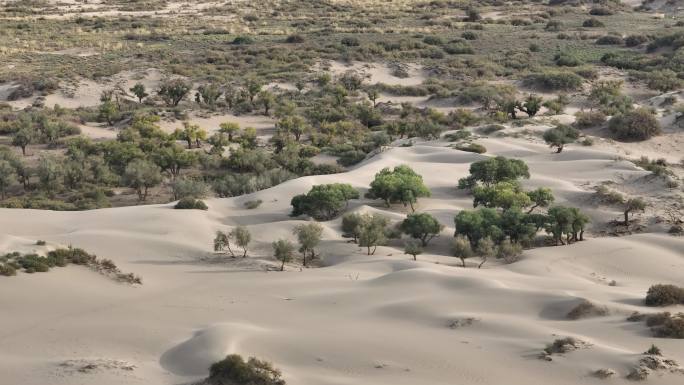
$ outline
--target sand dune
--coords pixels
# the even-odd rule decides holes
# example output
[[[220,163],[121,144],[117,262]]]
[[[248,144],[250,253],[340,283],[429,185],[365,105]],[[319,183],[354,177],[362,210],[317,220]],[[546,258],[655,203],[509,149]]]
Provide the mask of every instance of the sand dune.
[[[79,267],[62,268],[48,274],[22,275],[0,281],[0,301],[4,315],[0,319],[0,368],[4,382],[23,385],[88,383],[109,384],[180,384],[204,377],[210,364],[231,352],[262,357],[280,366],[288,383],[305,385],[376,384],[493,384],[511,381],[536,384],[553,377],[553,384],[594,383],[588,373],[600,368],[613,368],[623,377],[645,349],[655,342],[671,357],[684,362],[684,346],[677,340],[653,339],[643,324],[624,321],[631,311],[649,311],[640,304],[647,287],[656,282],[680,283],[684,272],[684,239],[653,233],[617,238],[594,238],[569,246],[527,250],[523,261],[510,265],[487,264],[483,269],[457,267],[460,262],[445,255],[455,212],[471,206],[471,199],[454,187],[471,162],[484,157],[445,148],[441,141],[388,150],[344,174],[303,177],[248,196],[208,200],[208,212],[176,211],[169,204],[76,212],[0,210],[0,250],[41,251],[34,240],[43,239],[53,246],[72,244],[113,260],[123,269],[143,276],[141,288],[117,284]],[[325,224],[322,268],[302,270],[293,265],[284,273],[264,271],[270,257],[270,242],[279,237],[289,237],[298,221],[289,217],[289,198],[319,183],[346,182],[364,190],[378,169],[409,162],[433,190],[434,197],[420,201],[419,209],[434,213],[447,228],[415,263],[402,254],[399,243],[379,248],[373,257],[340,237],[339,219]],[[556,156],[543,145],[509,138],[482,140],[491,153],[522,157],[531,167],[532,178],[524,184],[551,186],[559,201],[586,206],[588,192],[580,185],[646,173],[627,162],[614,160],[614,154],[575,146]],[[238,224],[249,225],[256,243],[246,261],[214,256],[209,250],[214,231]],[[591,346],[544,362],[535,358],[547,343],[564,336],[576,336]],[[570,321],[563,316],[583,298],[609,308],[609,316]],[[67,360],[131,363],[135,368],[127,371],[114,364],[84,373],[59,364]],[[377,202],[353,202],[351,210],[380,211],[397,220],[403,217],[398,207],[388,211]],[[597,227],[619,213],[603,207],[586,207]],[[679,384],[683,377],[670,374],[650,378],[652,384]],[[242,202],[256,198],[265,201],[257,210],[244,210]]]

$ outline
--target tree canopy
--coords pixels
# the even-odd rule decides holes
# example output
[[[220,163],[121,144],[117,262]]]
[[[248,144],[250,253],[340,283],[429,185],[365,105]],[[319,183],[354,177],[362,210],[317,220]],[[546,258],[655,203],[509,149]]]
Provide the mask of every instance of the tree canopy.
[[[388,208],[393,203],[401,203],[405,206],[410,206],[413,212],[415,210],[414,205],[419,197],[428,197],[431,195],[430,191],[425,185],[421,176],[416,173],[408,166],[403,165],[395,167],[393,170],[385,168],[375,175],[375,179],[371,182],[370,189],[365,196],[371,199],[382,199]]]

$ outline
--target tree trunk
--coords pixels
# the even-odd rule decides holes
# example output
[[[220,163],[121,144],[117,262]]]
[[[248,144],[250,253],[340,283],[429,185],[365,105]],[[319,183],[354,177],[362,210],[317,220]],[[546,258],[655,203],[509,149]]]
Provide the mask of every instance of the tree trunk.
[[[479,269],[486,263],[487,259],[488,258],[483,258],[483,261],[478,265],[478,269]]]
[[[282,262],[281,266],[280,271],[284,271],[285,260],[282,260]]]
[[[624,211],[624,224],[625,226],[629,226],[629,210],[625,210],[627,211]]]
[[[243,248],[243,256],[241,257],[246,258],[247,254],[247,248],[245,248],[247,247]]]
[[[562,146],[564,145],[558,145],[558,147],[556,153],[561,153],[564,147]]]
[[[22,151],[22,155],[25,156],[26,156],[26,146],[21,146]]]
[[[466,258],[460,258],[462,262],[462,267],[465,268],[466,268],[465,259]]]

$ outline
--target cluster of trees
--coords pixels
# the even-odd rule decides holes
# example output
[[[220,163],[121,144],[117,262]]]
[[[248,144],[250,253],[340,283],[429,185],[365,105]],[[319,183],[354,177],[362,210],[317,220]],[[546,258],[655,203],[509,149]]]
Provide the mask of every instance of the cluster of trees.
[[[81,134],[80,128],[67,120],[69,118],[65,110],[57,106],[52,110],[48,109],[37,111],[33,110],[7,113],[0,116],[0,135],[10,135],[12,145],[20,148],[24,156],[27,156],[27,147],[32,144],[47,144],[52,146],[56,145],[59,139],[69,136]]]
[[[557,205],[549,208],[555,199],[549,188],[540,188],[530,191],[524,191],[518,179],[529,178],[529,169],[523,161],[501,157],[496,157],[470,164],[470,175],[459,180],[459,188],[470,190],[474,198],[473,207],[485,206],[475,210],[463,210],[454,218],[455,230],[455,239],[453,245],[454,255],[462,259],[465,267],[465,259],[478,254],[483,260],[482,264],[490,257],[497,256],[506,260],[514,260],[521,250],[523,245],[529,245],[540,230],[550,234],[555,244],[566,244],[583,240],[583,233],[590,219],[577,208]],[[547,208],[545,213],[534,211]]]
[[[297,238],[299,246],[298,250],[301,254],[303,267],[307,267],[313,260],[317,259],[316,248],[320,242],[322,237],[323,228],[319,223],[312,222],[305,224],[300,224],[293,229],[293,233]],[[296,247],[294,243],[288,239],[283,238],[273,242],[272,246],[275,258],[281,263],[280,271],[284,270],[285,264],[294,260]]]

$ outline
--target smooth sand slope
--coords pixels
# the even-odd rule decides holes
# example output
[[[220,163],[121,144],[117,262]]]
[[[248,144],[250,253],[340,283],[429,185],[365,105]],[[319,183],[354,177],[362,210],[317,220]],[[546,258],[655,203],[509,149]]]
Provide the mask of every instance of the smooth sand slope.
[[[443,142],[430,142],[389,150],[344,174],[300,178],[249,196],[209,200],[209,211],[173,210],[171,205],[131,207],[80,212],[0,210],[0,251],[45,249],[34,245],[37,239],[45,239],[49,246],[72,244],[115,261],[123,271],[142,275],[144,284],[139,288],[116,283],[78,266],[0,280],[0,383],[25,385],[66,384],[185,384],[206,376],[209,364],[233,352],[265,358],[281,368],[289,385],[336,385],[571,384],[603,382],[588,375],[598,368],[613,368],[619,375],[608,383],[621,383],[642,352],[655,342],[668,357],[684,362],[684,345],[681,340],[652,338],[644,324],[624,321],[632,311],[653,311],[640,305],[647,289],[653,283],[681,283],[684,276],[684,239],[652,233],[617,238],[589,236],[589,240],[571,246],[530,249],[523,260],[511,265],[488,264],[478,271],[473,260],[466,270],[457,266],[461,262],[447,256],[455,212],[471,206],[472,199],[453,187],[472,161],[485,157],[445,148]],[[284,273],[264,271],[270,260],[270,242],[280,237],[290,237],[292,227],[301,222],[288,217],[290,197],[320,183],[347,182],[364,191],[375,173],[383,167],[407,163],[424,177],[434,196],[419,203],[419,210],[432,213],[447,227],[416,263],[402,253],[400,243],[380,248],[375,256],[368,256],[340,236],[339,220],[325,223],[322,268],[301,270],[293,265]],[[490,153],[522,158],[530,165],[532,176],[527,186],[551,186],[559,203],[580,206],[592,217],[597,229],[620,213],[591,203],[591,192],[586,186],[605,181],[638,180],[648,174],[628,162],[615,160],[614,154],[575,146],[555,155],[544,145],[509,138],[483,140]],[[214,231],[238,224],[248,225],[258,243],[247,260],[216,257],[210,251]],[[547,343],[564,336],[575,336],[592,345],[546,362],[536,358]],[[570,321],[564,315],[583,298],[610,308],[610,316]],[[403,217],[399,206],[386,211],[378,202],[362,201],[353,204],[351,210],[383,211],[395,220]],[[653,374],[648,384],[682,384],[684,375]],[[242,202],[259,198],[265,202],[256,210],[244,210]],[[97,363],[95,370],[77,371],[83,363]]]

